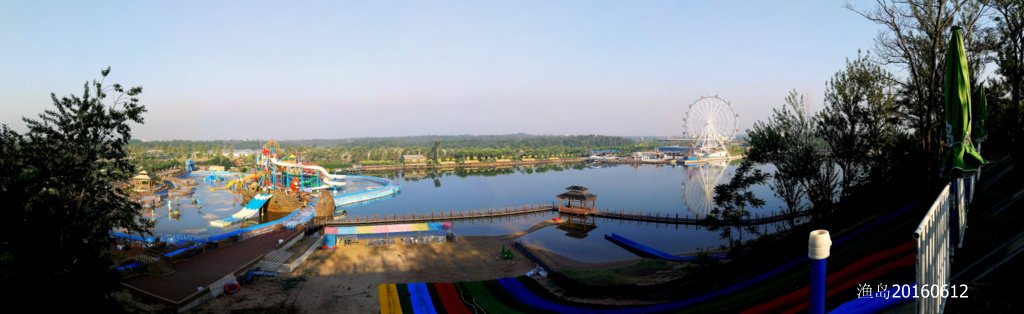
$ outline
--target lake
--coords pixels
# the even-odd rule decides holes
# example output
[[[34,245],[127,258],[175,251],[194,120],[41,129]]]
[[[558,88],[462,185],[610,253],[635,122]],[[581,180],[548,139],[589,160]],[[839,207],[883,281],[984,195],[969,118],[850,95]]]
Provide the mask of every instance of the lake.
[[[401,193],[393,197],[342,208],[350,215],[365,216],[432,212],[509,207],[538,204],[549,204],[570,185],[582,185],[598,196],[596,206],[602,209],[652,212],[683,216],[705,215],[711,208],[714,186],[729,181],[736,165],[673,166],[669,165],[607,165],[596,167],[577,164],[558,166],[533,166],[502,168],[462,169],[442,171],[401,171],[367,174],[391,178],[402,184]],[[728,242],[720,238],[719,233],[692,226],[662,225],[596,218],[596,228],[586,232],[548,227],[523,236],[520,241],[541,246],[559,254],[584,262],[603,262],[636,258],[633,254],[604,239],[603,234],[614,233],[671,253],[683,253],[718,247]],[[531,216],[455,222],[454,231],[460,235],[503,235],[525,230],[538,223],[557,217],[558,213],[543,213]],[[783,203],[764,185],[754,187],[753,191],[767,202],[764,207],[750,210],[756,214],[769,214],[778,212]],[[774,226],[762,226],[768,232],[774,232]]]

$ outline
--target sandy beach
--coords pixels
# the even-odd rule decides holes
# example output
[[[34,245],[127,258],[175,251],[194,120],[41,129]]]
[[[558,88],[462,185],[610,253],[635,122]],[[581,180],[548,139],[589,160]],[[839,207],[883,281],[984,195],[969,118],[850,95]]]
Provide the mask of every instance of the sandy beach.
[[[381,283],[442,282],[481,280],[523,275],[536,266],[518,252],[514,252],[514,259],[508,261],[498,258],[502,245],[510,249],[513,240],[511,236],[490,236],[486,237],[460,237],[457,242],[441,244],[403,244],[399,241],[392,245],[380,247],[367,247],[364,242],[346,246],[340,246],[334,250],[318,250],[295,272],[272,278],[258,278],[253,283],[244,285],[240,293],[232,296],[223,296],[200,306],[196,311],[215,313],[227,312],[294,301],[304,312],[313,313],[319,312],[366,313],[378,311],[377,285]]]

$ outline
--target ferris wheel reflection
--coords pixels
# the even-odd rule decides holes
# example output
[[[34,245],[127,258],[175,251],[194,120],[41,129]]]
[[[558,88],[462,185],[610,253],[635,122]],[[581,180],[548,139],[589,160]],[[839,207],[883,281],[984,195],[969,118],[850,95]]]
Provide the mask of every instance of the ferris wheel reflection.
[[[728,161],[717,161],[698,164],[686,165],[686,174],[682,183],[682,200],[688,211],[697,217],[703,217],[709,215],[714,205],[714,189],[724,178],[729,166]]]

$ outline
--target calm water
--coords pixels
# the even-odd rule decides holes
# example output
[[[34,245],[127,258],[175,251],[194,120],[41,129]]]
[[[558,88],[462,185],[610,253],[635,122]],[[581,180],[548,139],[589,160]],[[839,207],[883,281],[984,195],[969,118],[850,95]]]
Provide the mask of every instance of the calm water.
[[[599,208],[652,211],[682,216],[705,215],[710,208],[714,185],[727,181],[733,174],[734,166],[641,166],[617,165],[594,168],[577,165],[560,167],[535,167],[449,171],[437,173],[429,172],[401,172],[369,174],[394,178],[403,185],[401,194],[391,198],[345,208],[349,215],[363,215],[409,213],[428,213],[438,211],[496,208],[533,204],[552,203],[557,195],[570,185],[583,185],[599,196],[596,203]],[[716,248],[727,241],[720,239],[718,233],[691,226],[671,226],[612,220],[596,219],[597,228],[587,232],[583,238],[568,236],[569,230],[547,227],[520,238],[524,242],[536,244],[579,261],[596,262],[630,259],[636,256],[604,239],[604,234],[613,232],[672,253],[692,252],[699,249]],[[525,230],[538,223],[558,216],[553,213],[544,213],[526,217],[504,218],[491,221],[455,221],[455,232],[461,235],[494,235],[507,234]],[[774,213],[782,204],[765,185],[754,188],[755,193],[766,200],[766,206],[751,211],[760,214]]]
[[[207,175],[193,174],[192,178],[199,183],[195,188],[195,195],[187,197],[172,198],[171,203],[181,205],[171,206],[178,209],[178,215],[174,216],[169,212],[165,198],[158,206],[152,209],[146,209],[142,211],[144,217],[156,222],[154,232],[157,236],[178,233],[192,234],[198,236],[208,236],[222,233],[225,229],[210,226],[209,221],[216,220],[228,217],[242,209],[245,205],[238,203],[241,199],[229,190],[220,190],[210,191],[210,187],[218,187],[226,184],[235,176],[223,176],[225,181],[208,183],[202,179]],[[201,202],[200,206],[196,206],[191,203],[193,196]]]
[[[551,203],[569,185],[583,185],[599,196],[596,203],[601,209],[639,211],[684,216],[705,215],[711,208],[714,186],[731,178],[735,166],[724,165],[710,166],[642,166],[616,165],[593,168],[582,165],[461,170],[438,172],[393,172],[368,174],[394,179],[402,185],[402,192],[396,196],[344,208],[350,215],[380,215],[494,208]],[[603,219],[595,219],[596,228],[585,232],[550,226],[521,237],[521,241],[538,245],[565,256],[584,262],[599,262],[632,259],[636,256],[604,239],[602,235],[613,232],[671,253],[686,253],[701,249],[716,248],[725,243],[717,232],[691,226],[662,225]],[[237,203],[237,197],[227,190],[210,191],[210,187],[223,185],[227,181],[209,184],[196,175],[198,183],[195,195],[202,203],[201,209],[191,204],[191,197],[181,198],[178,217],[170,216],[165,203],[151,211],[145,209],[143,215],[156,221],[155,234],[185,233],[206,236],[222,233],[225,229],[209,226],[209,221],[227,217],[241,209],[244,204]],[[458,235],[502,235],[523,231],[541,222],[556,217],[556,213],[539,213],[535,215],[471,221],[456,221],[454,229]],[[765,185],[754,188],[755,193],[766,200],[766,206],[751,211],[760,214],[768,214],[776,212],[782,204]],[[344,190],[351,192],[377,187],[365,182],[351,182]],[[766,231],[770,233],[774,229],[769,225]]]

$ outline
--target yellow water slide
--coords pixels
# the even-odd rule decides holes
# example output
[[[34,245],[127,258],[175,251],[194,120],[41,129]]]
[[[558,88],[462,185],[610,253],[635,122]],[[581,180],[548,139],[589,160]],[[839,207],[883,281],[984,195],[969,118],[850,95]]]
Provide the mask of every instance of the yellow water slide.
[[[397,287],[395,284],[380,284],[378,287],[379,300],[380,304],[380,313],[385,314],[393,313],[398,314],[403,314],[398,294]]]
[[[230,189],[236,184],[243,180],[240,178],[237,179],[231,180],[230,182],[225,185],[221,187],[210,188],[210,191],[219,190]]]

